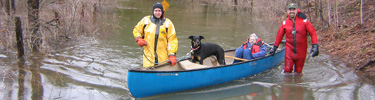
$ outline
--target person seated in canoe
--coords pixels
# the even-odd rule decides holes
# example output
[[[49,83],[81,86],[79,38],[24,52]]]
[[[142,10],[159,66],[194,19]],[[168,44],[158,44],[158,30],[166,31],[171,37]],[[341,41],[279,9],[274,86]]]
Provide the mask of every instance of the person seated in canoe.
[[[236,49],[235,53],[235,57],[240,58],[246,59],[249,60],[257,58],[263,57],[267,54],[267,50],[266,47],[261,39],[254,33],[250,35],[250,36],[245,43],[240,46],[240,47]],[[233,63],[241,62],[240,61],[240,60],[234,60]]]

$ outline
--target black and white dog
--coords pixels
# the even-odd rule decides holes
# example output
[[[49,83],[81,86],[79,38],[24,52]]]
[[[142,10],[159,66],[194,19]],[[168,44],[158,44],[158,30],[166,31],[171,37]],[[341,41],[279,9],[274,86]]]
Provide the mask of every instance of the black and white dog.
[[[219,45],[210,43],[201,43],[201,39],[205,39],[204,38],[203,36],[189,36],[189,39],[193,40],[191,42],[191,43],[193,51],[191,55],[192,57],[192,62],[195,63],[197,61],[199,61],[200,64],[203,64],[203,61],[204,59],[213,55],[215,55],[217,60],[221,66],[226,65],[224,55],[224,51]],[[216,63],[212,65],[215,65],[216,67]],[[212,59],[211,62],[213,62]]]

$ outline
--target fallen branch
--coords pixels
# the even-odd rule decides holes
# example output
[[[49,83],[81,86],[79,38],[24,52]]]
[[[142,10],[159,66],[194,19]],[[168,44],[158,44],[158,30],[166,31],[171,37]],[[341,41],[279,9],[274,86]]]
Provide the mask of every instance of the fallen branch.
[[[371,65],[375,64],[375,59],[368,61],[367,63],[362,66],[358,67],[357,70],[362,70],[367,67]]]

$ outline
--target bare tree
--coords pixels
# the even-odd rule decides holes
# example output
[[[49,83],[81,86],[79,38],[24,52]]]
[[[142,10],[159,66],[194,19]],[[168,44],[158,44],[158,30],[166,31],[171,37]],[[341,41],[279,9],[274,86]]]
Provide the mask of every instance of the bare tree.
[[[362,26],[363,22],[363,0],[359,0],[361,1],[360,8],[360,20],[361,22],[360,23]]]
[[[250,12],[252,14],[254,6],[253,8],[253,0],[250,0],[251,3],[249,4],[251,5]]]
[[[321,0],[319,0],[319,4],[320,2],[319,6],[320,4],[319,9],[320,17],[322,21],[322,24],[324,27],[325,23],[329,23],[324,19],[323,12],[323,4]]]
[[[308,0],[305,0],[307,11],[308,12],[309,12],[307,15],[309,19],[311,18],[310,13],[310,8],[311,4],[309,4]]]
[[[9,17],[10,15],[10,0],[5,0],[4,4],[5,8],[5,11]]]
[[[12,11],[12,15],[14,15],[16,11],[15,2],[15,0],[11,0],[10,3],[10,4]]]
[[[318,22],[319,11],[319,7],[318,3],[319,5],[318,0],[313,1],[315,2],[315,21]]]
[[[337,12],[338,7],[337,9],[338,5],[337,2],[339,1],[335,0],[335,18],[336,22],[335,20],[336,28],[338,27],[338,10]]]
[[[0,7],[2,8],[4,4],[3,5],[3,0],[0,0]]]
[[[31,33],[31,43],[32,51],[35,52],[39,52],[39,48],[42,42],[41,35],[41,33],[39,33],[39,29],[40,25],[39,20],[39,5],[40,1],[38,0],[27,0],[28,8],[28,13],[27,17],[28,17],[29,28]]]
[[[17,16],[16,18],[15,16],[15,27],[16,25],[15,29],[16,35],[17,47],[18,57],[19,59],[23,59],[24,53],[23,42],[22,27],[22,23],[20,19],[21,18]]]
[[[14,15],[16,9],[15,4],[15,0],[4,0],[6,2],[3,2],[3,0],[1,1],[1,6],[5,5],[4,6],[5,8],[5,12],[6,12],[8,16],[13,15]]]
[[[97,18],[98,14],[97,15],[98,10],[96,2],[93,6],[93,23],[95,26]]]
[[[328,28],[330,26],[331,22],[331,11],[330,4],[329,0],[327,0],[327,4],[328,16]]]

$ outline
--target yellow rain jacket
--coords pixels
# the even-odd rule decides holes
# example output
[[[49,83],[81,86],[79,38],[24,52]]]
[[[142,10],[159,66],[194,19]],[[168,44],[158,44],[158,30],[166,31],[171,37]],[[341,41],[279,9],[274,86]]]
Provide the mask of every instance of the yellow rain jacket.
[[[168,55],[175,55],[177,51],[178,47],[178,40],[176,36],[176,32],[173,24],[172,21],[167,18],[163,18],[159,25],[158,23],[154,21],[156,20],[151,17],[153,16],[146,16],[136,25],[133,31],[133,34],[135,38],[139,37],[143,37],[143,38],[147,43],[146,47],[145,45],[144,47],[143,64],[144,69],[155,65],[154,63],[167,63],[168,57]]]

